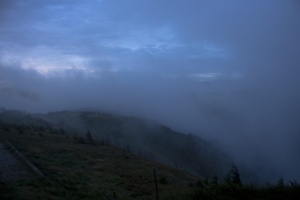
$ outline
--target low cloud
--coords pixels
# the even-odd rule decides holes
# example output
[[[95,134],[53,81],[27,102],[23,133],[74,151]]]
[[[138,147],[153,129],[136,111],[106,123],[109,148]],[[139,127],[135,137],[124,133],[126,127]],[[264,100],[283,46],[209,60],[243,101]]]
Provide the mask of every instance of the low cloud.
[[[299,136],[300,102],[299,86],[300,40],[299,2],[291,0],[285,1],[274,0],[243,2],[233,0],[229,1],[198,1],[175,1],[171,3],[166,1],[132,1],[128,3],[112,1],[45,1],[41,2],[16,0],[6,4],[2,8],[0,24],[1,29],[0,44],[0,102],[2,107],[26,109],[35,112],[44,112],[71,109],[91,109],[115,112],[153,119],[185,133],[192,132],[217,143],[239,163],[249,166],[273,181],[281,176],[291,179],[300,179],[299,169],[300,163],[298,156],[300,140]],[[268,175],[267,171],[275,171]]]

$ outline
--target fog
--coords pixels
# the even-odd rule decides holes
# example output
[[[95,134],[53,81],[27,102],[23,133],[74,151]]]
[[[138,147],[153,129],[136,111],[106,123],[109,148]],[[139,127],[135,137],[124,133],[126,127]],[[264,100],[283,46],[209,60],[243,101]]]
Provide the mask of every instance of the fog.
[[[230,154],[239,166],[246,166],[272,182],[282,176],[286,179],[300,180],[300,144],[300,67],[300,2],[296,0],[253,0],[248,2],[235,0],[221,1],[160,1],[134,0],[130,1],[102,0],[84,1],[26,0],[0,0],[0,107],[25,110],[32,112],[44,112],[75,109],[85,109],[112,112],[153,119],[179,131],[196,134],[221,146],[224,151]]]

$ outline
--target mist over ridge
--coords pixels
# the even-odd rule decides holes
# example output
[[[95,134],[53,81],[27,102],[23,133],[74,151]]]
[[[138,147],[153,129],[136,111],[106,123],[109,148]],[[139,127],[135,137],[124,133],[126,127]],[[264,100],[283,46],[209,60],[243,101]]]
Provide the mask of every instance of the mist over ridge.
[[[283,1],[273,0],[242,2],[232,0],[224,2],[220,1],[207,2],[203,1],[176,1],[172,3],[165,1],[133,1],[129,2],[101,1],[80,2],[75,0],[66,2],[50,1],[39,2],[14,0],[6,3],[1,1],[0,35],[0,106],[10,109],[18,109],[41,113],[64,110],[87,110],[106,111],[126,115],[152,119],[181,132],[195,134],[219,145],[226,153],[230,154],[238,165],[244,165],[274,181],[281,176],[287,179],[300,179],[300,161],[299,157],[300,127],[300,87],[300,59],[298,55],[300,51],[300,6],[298,1],[292,0]]]

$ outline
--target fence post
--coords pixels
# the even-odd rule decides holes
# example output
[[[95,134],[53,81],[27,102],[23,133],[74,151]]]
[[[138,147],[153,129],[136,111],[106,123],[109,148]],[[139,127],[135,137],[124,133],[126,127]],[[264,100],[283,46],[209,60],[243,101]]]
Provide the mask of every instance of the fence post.
[[[154,167],[153,171],[154,175],[155,186],[156,194],[156,200],[159,200],[158,191],[157,182],[156,171]]]

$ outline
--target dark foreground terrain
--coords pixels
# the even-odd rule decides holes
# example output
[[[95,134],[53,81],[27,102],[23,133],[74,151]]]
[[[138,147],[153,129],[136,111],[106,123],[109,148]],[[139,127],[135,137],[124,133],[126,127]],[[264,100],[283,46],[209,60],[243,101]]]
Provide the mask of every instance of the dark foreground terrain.
[[[115,199],[155,199],[155,189],[153,169],[156,169],[158,187],[158,191],[161,199],[182,199],[188,193],[192,191],[192,185],[198,181],[198,178],[182,171],[138,157],[124,150],[97,143],[85,138],[78,138],[59,133],[51,133],[51,131],[43,128],[38,128],[19,126],[1,125],[0,131],[1,141],[3,143],[8,140],[31,162],[46,176],[40,177],[27,167],[27,176],[21,176],[18,178],[1,180],[1,199],[113,199],[115,195]],[[13,155],[18,158],[13,151]],[[10,152],[9,147],[5,146]]]
[[[183,171],[134,155],[130,151],[114,147],[107,143],[93,139],[87,132],[84,136],[78,136],[67,133],[63,130],[56,130],[52,128],[32,125],[15,125],[1,122],[0,127],[0,136],[1,150],[6,160],[2,156],[0,174],[0,199],[125,199],[156,199],[156,194],[153,170],[156,169],[157,182],[159,199],[247,199],[300,199],[300,185],[294,181],[279,180],[278,184],[261,186],[253,185],[244,185],[239,178],[238,169],[233,166],[225,180],[220,180],[216,177],[208,179],[195,176]],[[39,169],[44,176],[39,175],[26,164],[9,144],[11,144],[19,150],[27,160]]]

